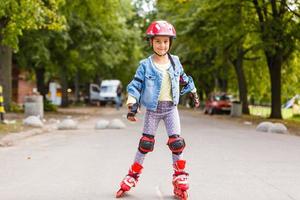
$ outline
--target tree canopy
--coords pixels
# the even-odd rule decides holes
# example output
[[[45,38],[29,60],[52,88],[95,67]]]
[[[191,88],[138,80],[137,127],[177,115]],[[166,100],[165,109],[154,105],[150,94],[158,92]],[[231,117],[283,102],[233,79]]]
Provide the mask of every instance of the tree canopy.
[[[5,1],[0,1],[0,83],[4,88],[4,92],[5,108],[8,109],[11,101],[12,87],[12,61],[12,54],[11,49],[14,49],[16,52],[19,48],[19,39],[23,34],[24,30],[37,30],[41,29],[58,30],[63,30],[65,25],[65,18],[58,12],[59,8],[65,2],[62,0],[38,0],[34,1],[30,0],[7,0]]]
[[[159,17],[167,19],[173,22],[177,28],[179,36],[183,38],[182,40],[178,39],[178,44],[175,49],[175,52],[184,52],[182,55],[185,62],[193,63],[194,67],[193,71],[196,71],[201,78],[199,84],[208,91],[216,90],[225,90],[234,94],[238,80],[239,94],[246,90],[251,93],[244,96],[248,99],[239,99],[243,101],[250,100],[253,102],[269,103],[272,109],[270,118],[281,118],[281,102],[294,95],[284,96],[281,95],[282,88],[287,88],[282,83],[294,84],[288,75],[284,77],[286,81],[282,81],[281,76],[288,70],[296,69],[298,65],[291,65],[291,60],[298,50],[297,46],[299,35],[298,31],[299,21],[299,3],[296,1],[284,1],[275,0],[267,1],[263,0],[241,1],[232,1],[226,0],[216,1],[212,0],[208,1],[203,0],[187,1],[180,1],[176,4],[172,4],[165,0],[160,0],[157,5]],[[216,84],[220,78],[225,79],[226,87]],[[236,72],[232,79],[232,72],[229,66],[234,66]],[[246,85],[246,83],[255,81],[255,84]],[[207,74],[201,77],[201,73]],[[246,76],[243,81],[242,75]],[[240,81],[244,83],[240,85]]]
[[[29,30],[33,29],[37,30],[39,29],[60,30],[64,28],[65,19],[63,15],[59,15],[58,8],[64,4],[64,0],[38,0],[34,1],[30,0],[7,0],[5,1],[0,1],[0,41],[2,45],[10,46],[15,49],[18,49],[18,44],[19,38],[23,33],[24,30]]]
[[[163,19],[169,21],[177,28],[177,38],[172,48],[171,52],[179,56],[187,73],[194,77],[200,96],[204,99],[212,92],[223,91],[234,95],[243,103],[243,113],[249,113],[248,104],[259,104],[270,105],[272,109],[271,118],[281,118],[281,104],[299,92],[298,74],[299,70],[299,5],[298,1],[276,0],[192,0],[178,0],[174,1],[162,0],[157,1],[147,0],[110,0],[106,1],[88,0],[40,0],[36,1],[26,0],[8,0],[0,2],[0,40],[2,47],[9,47],[18,52],[13,55],[14,61],[18,67],[34,73],[37,80],[39,91],[45,96],[48,81],[55,79],[61,82],[64,92],[64,101],[68,102],[66,89],[72,86],[77,92],[90,83],[113,78],[120,79],[125,85],[130,81],[140,59],[152,52],[143,38],[143,34],[152,20]],[[7,64],[2,64],[0,70],[5,71]],[[2,79],[8,75],[2,75]]]

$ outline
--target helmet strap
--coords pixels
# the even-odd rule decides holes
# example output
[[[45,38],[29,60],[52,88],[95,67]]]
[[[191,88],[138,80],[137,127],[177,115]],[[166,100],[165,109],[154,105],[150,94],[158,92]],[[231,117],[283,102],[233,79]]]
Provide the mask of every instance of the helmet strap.
[[[168,54],[168,52],[167,52],[164,54],[158,54],[153,48],[154,53],[160,57],[162,57]]]

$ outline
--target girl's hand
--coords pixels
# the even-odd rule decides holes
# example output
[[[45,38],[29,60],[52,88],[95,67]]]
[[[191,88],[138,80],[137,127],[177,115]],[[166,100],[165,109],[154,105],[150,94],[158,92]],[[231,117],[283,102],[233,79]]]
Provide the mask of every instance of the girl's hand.
[[[192,92],[194,93],[191,93],[191,97],[192,96],[195,108],[198,108],[200,105],[200,101],[197,93],[196,92]]]
[[[137,120],[137,118],[135,116],[139,109],[139,107],[138,103],[134,103],[136,104],[128,104],[128,111],[127,118],[129,121],[136,122]]]

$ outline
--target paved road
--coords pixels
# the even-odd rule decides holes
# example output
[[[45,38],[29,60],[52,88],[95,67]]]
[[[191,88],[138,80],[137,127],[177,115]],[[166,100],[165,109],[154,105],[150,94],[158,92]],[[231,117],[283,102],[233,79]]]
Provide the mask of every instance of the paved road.
[[[92,117],[81,123],[77,131],[55,131],[28,138],[18,142],[14,147],[0,148],[0,199],[7,200],[104,200],[113,199],[119,183],[125,174],[133,159],[143,123],[133,123],[126,122],[124,115],[125,110],[117,112],[111,108],[101,109],[101,115]],[[188,161],[187,166],[190,176],[190,199],[197,200],[293,200],[300,199],[300,137],[267,133],[255,132],[255,127],[243,125],[227,120],[218,120],[214,117],[201,115],[200,113],[188,111],[181,111],[182,131],[187,143],[185,157]],[[138,185],[131,193],[123,198],[134,200],[140,199],[145,200],[168,200],[173,199],[172,194],[171,179],[172,171],[170,153],[166,145],[167,137],[162,123],[157,134],[155,151],[146,158],[144,165],[144,170]],[[95,121],[101,118],[106,119],[121,118],[126,124],[128,128],[117,130],[94,130]]]

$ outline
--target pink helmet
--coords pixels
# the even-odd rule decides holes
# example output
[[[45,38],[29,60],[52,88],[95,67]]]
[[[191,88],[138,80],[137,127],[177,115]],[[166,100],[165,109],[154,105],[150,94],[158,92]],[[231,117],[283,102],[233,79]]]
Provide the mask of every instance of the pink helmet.
[[[166,21],[155,21],[151,23],[147,29],[146,34],[146,36],[148,39],[158,35],[163,36],[169,36],[173,39],[177,38],[176,37],[176,31],[173,25]]]

